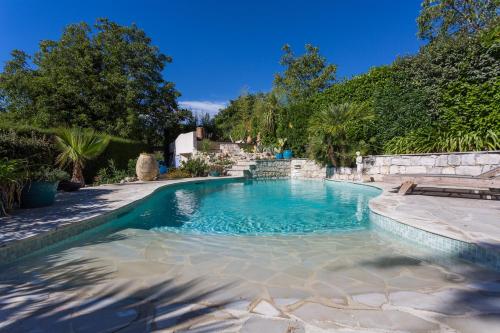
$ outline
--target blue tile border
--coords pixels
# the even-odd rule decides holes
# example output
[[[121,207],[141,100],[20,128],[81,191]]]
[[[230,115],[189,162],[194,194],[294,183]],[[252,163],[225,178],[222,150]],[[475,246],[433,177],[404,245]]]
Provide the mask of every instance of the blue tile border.
[[[370,210],[370,220],[375,226],[419,245],[424,246],[440,251],[448,256],[463,259],[476,264],[498,271],[500,271],[500,248],[495,248],[462,241],[443,236],[414,227],[385,216],[381,215]]]

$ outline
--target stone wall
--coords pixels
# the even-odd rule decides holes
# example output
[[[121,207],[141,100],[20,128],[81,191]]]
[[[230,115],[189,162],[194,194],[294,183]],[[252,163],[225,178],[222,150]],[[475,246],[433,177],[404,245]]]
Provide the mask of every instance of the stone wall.
[[[271,179],[290,178],[290,168],[291,160],[256,160],[254,167],[250,169],[251,174],[252,178],[259,179]]]
[[[395,155],[381,155],[367,156],[363,158],[364,170],[364,175],[368,177],[372,177],[376,180],[383,175],[396,174],[430,174],[457,175],[476,176],[500,166],[500,151],[494,151],[490,152],[445,153],[435,154],[417,154]],[[335,173],[334,178],[341,179],[354,179],[357,170],[349,168],[338,168]]]
[[[291,159],[291,171],[290,178],[317,178],[322,179],[327,176],[327,168],[319,165],[314,161],[306,159]]]

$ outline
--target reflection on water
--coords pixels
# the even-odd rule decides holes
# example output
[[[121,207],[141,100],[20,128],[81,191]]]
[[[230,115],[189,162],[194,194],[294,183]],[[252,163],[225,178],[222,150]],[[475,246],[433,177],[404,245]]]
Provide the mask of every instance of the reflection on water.
[[[333,232],[361,230],[369,227],[367,203],[369,199],[377,195],[380,190],[350,184],[330,183],[314,180],[281,180],[279,181],[257,181],[190,184],[182,188],[168,189],[157,194],[135,209],[134,217],[127,216],[128,220],[127,225],[143,229],[153,229],[158,231],[177,232],[240,234]],[[122,223],[118,220],[111,223]]]

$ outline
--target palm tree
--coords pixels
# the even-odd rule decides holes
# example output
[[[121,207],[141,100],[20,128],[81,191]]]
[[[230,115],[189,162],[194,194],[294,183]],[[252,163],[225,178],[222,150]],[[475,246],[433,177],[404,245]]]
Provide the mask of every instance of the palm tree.
[[[338,166],[339,162],[344,162],[350,159],[350,152],[351,148],[360,149],[352,146],[360,144],[359,139],[354,138],[352,134],[354,128],[360,126],[374,118],[373,112],[363,104],[343,103],[344,104],[331,105],[311,115],[308,131],[309,131],[310,144],[309,146],[310,152],[317,161],[334,166]]]
[[[61,166],[65,166],[71,164],[73,165],[72,177],[71,181],[79,183],[83,186],[85,185],[83,174],[83,170],[86,162],[96,158],[105,150],[108,145],[110,140],[109,136],[100,134],[92,130],[87,130],[79,128],[64,128],[57,131],[56,136],[56,141],[58,149],[61,151],[56,160]]]

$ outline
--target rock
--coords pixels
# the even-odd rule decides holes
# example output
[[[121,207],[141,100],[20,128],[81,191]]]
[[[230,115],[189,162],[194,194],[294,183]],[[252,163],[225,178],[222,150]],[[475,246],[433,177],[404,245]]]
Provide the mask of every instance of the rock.
[[[461,156],[461,165],[466,166],[471,166],[476,165],[476,154],[464,154],[462,155]]]
[[[481,166],[458,166],[455,170],[457,175],[461,175],[476,176],[481,174],[481,170],[482,170]]]
[[[461,159],[459,155],[448,155],[448,165],[455,166],[456,166],[460,165],[461,161]]]
[[[384,330],[407,331],[416,332],[430,332],[439,330],[438,325],[404,312],[392,310],[362,310],[338,309],[329,307],[315,303],[307,303],[294,311],[293,314],[305,321],[309,323],[315,324],[323,328],[335,328],[344,327],[369,329],[373,331]]]
[[[374,307],[379,307],[383,304],[387,302],[386,296],[384,294],[378,293],[371,293],[367,294],[362,294],[353,296],[353,298],[356,302]]]
[[[244,323],[242,329],[239,331],[242,333],[254,333],[258,332],[263,333],[305,333],[304,327],[301,323],[289,320],[280,320],[272,319],[257,317],[251,317]]]
[[[391,293],[389,297],[390,301],[393,305],[440,313],[451,315],[460,315],[465,313],[470,310],[466,305],[458,303],[457,301],[459,290],[447,290],[432,294],[426,294],[417,292],[405,291]]]
[[[261,300],[252,310],[252,312],[266,316],[271,317],[277,317],[281,315],[280,311],[279,311],[272,305],[268,302],[264,300]]]

